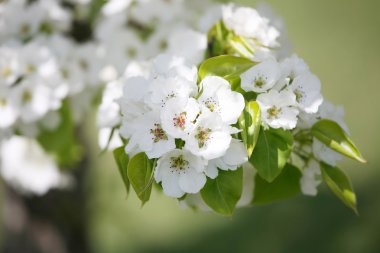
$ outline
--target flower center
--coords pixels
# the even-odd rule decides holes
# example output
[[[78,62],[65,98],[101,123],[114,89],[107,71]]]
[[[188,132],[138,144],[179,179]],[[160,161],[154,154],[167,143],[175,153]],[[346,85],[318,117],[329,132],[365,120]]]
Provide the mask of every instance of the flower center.
[[[165,40],[161,40],[159,44],[159,48],[160,50],[164,50],[168,48],[168,42]]]
[[[30,91],[26,90],[23,92],[22,99],[22,100],[24,104],[30,102],[32,98],[32,95]]]
[[[31,74],[35,72],[36,70],[36,69],[35,65],[32,64],[28,64],[26,67],[26,72],[29,74]]]
[[[5,107],[7,104],[7,100],[4,98],[0,98],[0,107]]]
[[[173,123],[175,127],[178,127],[182,129],[183,130],[185,129],[186,117],[186,112],[182,112],[179,116],[173,118]]]
[[[127,56],[131,57],[129,58],[134,58],[136,57],[138,52],[136,48],[130,47],[132,48],[127,48],[126,51]]]
[[[152,138],[155,143],[161,140],[168,140],[168,138],[166,134],[162,128],[160,124],[157,123],[153,125],[156,128],[150,129],[150,132],[153,136],[153,138]]]
[[[79,61],[79,65],[81,69],[85,71],[88,70],[89,66],[88,62],[84,59],[82,59]]]
[[[294,93],[296,97],[296,100],[298,103],[302,102],[302,101],[305,96],[305,91],[304,93],[301,89],[298,89],[294,90]]]
[[[183,155],[179,155],[178,157],[171,157],[171,164],[170,168],[174,168],[178,170],[183,170],[187,168],[188,168],[189,163],[188,161],[184,159]]]
[[[218,105],[218,103],[212,98],[211,97],[207,98],[204,102],[205,106],[212,112],[213,112],[217,109]]]
[[[206,128],[198,127],[196,130],[195,138],[198,142],[198,146],[199,148],[203,148],[207,142],[210,138],[210,135],[212,131],[210,128]]]
[[[27,34],[29,33],[31,28],[29,24],[25,23],[23,24],[22,24],[20,28],[20,32],[23,34]]]
[[[277,119],[279,115],[281,112],[281,108],[276,108],[278,107],[274,106],[272,107],[267,110],[268,116],[268,118],[273,119]]]
[[[61,74],[63,78],[67,80],[68,78],[69,80],[70,75],[69,70],[67,68],[63,68],[62,70],[61,68]]]
[[[5,78],[9,77],[12,73],[12,72],[11,68],[10,68],[6,66],[7,67],[2,68],[1,73],[1,75]]]
[[[255,78],[254,83],[255,86],[260,88],[264,86],[266,83],[266,78],[262,76],[258,76],[260,77]]]

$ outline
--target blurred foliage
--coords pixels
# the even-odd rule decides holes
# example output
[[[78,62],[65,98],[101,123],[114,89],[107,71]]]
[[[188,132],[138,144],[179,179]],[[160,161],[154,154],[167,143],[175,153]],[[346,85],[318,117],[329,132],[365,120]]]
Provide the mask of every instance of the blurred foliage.
[[[346,112],[346,120],[351,130],[351,135],[369,162],[366,166],[346,159],[342,165],[353,178],[353,184],[358,196],[359,217],[355,216],[350,210],[345,208],[325,186],[321,187],[321,193],[315,198],[299,196],[289,201],[239,210],[230,219],[210,213],[198,212],[180,208],[176,202],[153,190],[150,202],[141,209],[139,201],[133,193],[126,199],[125,189],[111,154],[99,157],[95,142],[92,146],[94,157],[97,161],[95,170],[89,175],[91,196],[88,208],[94,252],[130,253],[219,252],[259,252],[272,253],[314,252],[377,253],[380,248],[380,203],[378,195],[380,190],[378,165],[380,161],[377,154],[380,147],[380,135],[376,133],[380,127],[380,114],[375,110],[380,89],[379,85],[380,73],[378,69],[380,37],[379,29],[380,19],[378,12],[380,8],[380,1],[376,0],[321,0],[317,1],[305,0],[266,0],[284,20],[288,29],[289,36],[294,45],[294,51],[308,63],[312,71],[321,79],[323,92],[327,99],[335,103],[344,105]],[[255,5],[256,1],[236,1],[248,5]]]

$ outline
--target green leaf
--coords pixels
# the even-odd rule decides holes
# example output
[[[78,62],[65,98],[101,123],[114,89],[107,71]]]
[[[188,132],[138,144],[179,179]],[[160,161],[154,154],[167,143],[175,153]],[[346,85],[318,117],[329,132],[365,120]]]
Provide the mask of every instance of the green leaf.
[[[365,164],[366,160],[362,156],[357,148],[353,142],[348,136],[342,128],[335,122],[327,119],[323,119],[313,124],[311,131],[313,136],[328,146],[332,149],[346,156],[356,160]]]
[[[293,138],[291,132],[280,129],[273,129],[271,128],[267,130],[261,129],[255,148],[249,160],[252,164],[257,170],[259,175],[264,179],[269,182],[271,182],[279,175],[286,164],[291,153],[293,142]]]
[[[129,159],[128,155],[125,153],[124,146],[120,146],[122,147],[116,148],[113,152],[114,158],[117,164],[118,169],[120,173],[126,189],[127,193],[129,192],[130,188],[130,182],[128,178],[127,172],[128,167]]]
[[[228,42],[229,40],[233,35],[230,31],[227,30],[223,22],[219,21],[212,27],[208,33],[208,43],[207,50],[205,58],[207,59],[216,56],[227,54],[231,51],[230,46]]]
[[[37,138],[38,141],[45,150],[54,157],[59,166],[64,167],[70,167],[74,165],[82,158],[83,152],[82,148],[79,144],[75,132],[75,128],[71,113],[71,109],[69,104],[66,100],[62,106],[59,112],[61,119],[61,123],[56,129],[52,130],[45,130],[41,132]]]
[[[90,5],[89,8],[89,18],[90,24],[94,24],[99,15],[100,11],[102,7],[107,1],[108,0],[93,0]]]
[[[216,56],[223,55],[239,55],[246,58],[251,59],[255,50],[250,41],[243,37],[237,35],[232,31],[227,28],[222,20],[220,20],[212,27],[208,33],[208,45],[205,59]]]
[[[208,179],[205,186],[201,191],[201,195],[206,204],[217,213],[230,216],[233,212],[237,203],[241,196],[242,192],[242,185],[243,175],[242,168],[240,168],[235,171],[229,171],[219,170],[219,175],[214,179]]]
[[[254,191],[254,195],[253,204],[264,204],[292,197],[300,192],[300,180],[302,175],[299,169],[292,165],[288,163],[284,168],[281,173],[273,182],[269,183],[263,179],[257,174],[255,177]]]
[[[201,64],[199,70],[199,77],[201,80],[205,77],[211,75],[222,77],[227,80],[235,86],[240,82],[240,75],[241,74],[255,65],[256,63],[248,59],[234,56],[223,55],[215,57],[208,59]],[[230,87],[234,90],[238,87]]]
[[[247,150],[249,157],[250,157],[254,149],[257,142],[260,131],[261,119],[261,113],[259,105],[256,101],[252,101],[247,103],[243,111],[238,120],[239,126],[242,131],[241,134],[243,142]]]
[[[353,190],[353,188],[349,178],[347,176],[343,171],[336,167],[334,167],[322,162],[320,163],[322,174],[323,179],[331,190],[344,204],[350,208],[358,215],[356,204],[356,196]]]
[[[127,175],[130,182],[138,197],[142,202],[143,205],[149,200],[151,192],[152,186],[153,170],[152,165],[145,153],[141,152],[132,157],[129,161],[127,169]]]

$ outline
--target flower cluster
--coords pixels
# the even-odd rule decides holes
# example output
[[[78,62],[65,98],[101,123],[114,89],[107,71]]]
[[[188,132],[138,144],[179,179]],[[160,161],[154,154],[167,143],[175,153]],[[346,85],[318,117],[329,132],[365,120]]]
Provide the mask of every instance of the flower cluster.
[[[194,19],[203,13],[203,7],[210,5],[205,1],[200,1],[197,5],[189,4],[183,0],[167,1],[142,1],[118,0],[108,1],[97,14],[92,12],[101,1],[76,0],[64,1],[40,0],[33,1],[23,0],[7,0],[0,2],[0,144],[5,150],[14,138],[22,137],[27,142],[33,142],[43,150],[48,160],[53,154],[57,172],[59,166],[72,165],[69,153],[75,153],[75,148],[66,143],[74,143],[75,138],[69,142],[59,141],[59,138],[69,138],[67,132],[74,132],[76,125],[82,122],[103,87],[104,83],[108,83],[105,93],[108,94],[113,82],[122,77],[124,68],[130,61],[147,59],[163,51],[182,55],[198,64],[201,60],[207,45],[206,35],[194,29],[202,26]],[[2,163],[0,170],[3,175],[19,165],[9,163]],[[52,135],[63,145],[50,145]],[[99,123],[105,122],[103,134],[107,134],[109,123],[106,119]],[[19,189],[18,185],[4,176],[7,182]],[[28,192],[42,194],[31,186]],[[19,167],[31,167],[25,164]],[[107,102],[100,107],[107,107]],[[192,46],[192,51],[187,50]]]
[[[44,194],[51,188],[59,185],[55,175],[61,175],[58,165],[62,164],[54,158],[62,148],[57,146],[49,149],[49,144],[44,145],[39,141],[47,131],[59,140],[62,129],[73,132],[75,125],[70,121],[79,122],[90,107],[95,95],[99,90],[101,82],[100,71],[103,67],[102,54],[97,43],[89,41],[84,43],[79,43],[70,34],[73,28],[71,24],[75,21],[74,8],[65,7],[58,1],[42,0],[38,1],[16,0],[9,0],[0,2],[0,145],[3,150],[15,150],[18,145],[22,157],[23,146],[30,147],[29,159],[6,159],[7,151],[2,152],[0,170],[5,180],[16,188],[26,193]],[[33,171],[39,164],[41,165],[41,170],[47,173],[45,177],[29,177],[27,171],[23,177],[22,170]],[[40,187],[47,186],[42,191],[34,182],[41,179]],[[34,168],[32,160],[37,164]],[[50,172],[55,170],[55,174]],[[62,159],[71,159],[67,157]]]
[[[119,99],[122,116],[120,131],[122,137],[129,140],[125,148],[126,152],[131,155],[144,151],[149,159],[158,159],[155,174],[156,182],[162,182],[163,189],[166,194],[173,197],[180,197],[187,193],[197,193],[206,184],[206,175],[212,178],[218,177],[217,165],[224,164],[223,169],[229,169],[234,170],[248,159],[243,143],[231,136],[239,131],[233,127],[245,106],[244,99],[240,93],[232,91],[228,81],[218,76],[206,76],[197,86],[197,68],[193,66],[188,66],[184,63],[183,58],[171,57],[167,55],[161,55],[154,59],[149,71],[146,75],[134,76],[126,80],[123,92],[123,97]]]
[[[150,59],[129,63],[121,76],[107,85],[98,114],[98,124],[101,128],[101,146],[114,149],[119,146],[114,153],[117,161],[130,161],[119,164],[124,181],[131,184],[143,203],[148,200],[153,180],[168,196],[178,198],[183,205],[205,209],[211,209],[222,214],[231,214],[235,206],[269,202],[291,196],[299,192],[309,195],[316,195],[318,186],[323,180],[345,204],[355,210],[355,196],[351,189],[340,189],[351,185],[347,177],[335,164],[344,155],[364,163],[363,158],[348,136],[348,130],[343,120],[343,111],[323,99],[320,80],[310,70],[308,66],[299,56],[289,53],[290,47],[282,21],[265,5],[255,9],[230,5],[212,6],[198,18],[207,30],[207,38],[202,36],[202,28],[193,26],[191,32],[181,26],[181,34],[169,35],[175,28],[164,25],[169,30],[164,32],[165,44],[155,38],[155,34],[147,37],[147,41],[157,46],[166,45],[157,51],[165,53]],[[151,16],[138,17],[134,15],[134,8],[144,8],[137,4],[124,19],[146,32]],[[177,12],[173,11],[173,15],[157,18],[159,24],[176,18]],[[133,52],[134,59],[143,59],[135,52],[150,53],[129,48],[125,52]],[[113,23],[119,16],[112,16],[108,22]],[[150,15],[161,15],[159,9]],[[132,39],[130,43],[143,44]],[[113,56],[115,65],[117,56]],[[351,193],[343,194],[343,190]]]
[[[0,173],[8,183],[26,193],[44,194],[52,187],[67,185],[69,181],[58,168],[71,166],[81,158],[74,129],[102,94],[97,117],[100,148],[113,150],[124,182],[131,185],[143,202],[148,201],[153,183],[163,190],[166,195],[180,199],[181,204],[213,210],[222,214],[231,214],[235,207],[258,203],[265,203],[288,197],[300,192],[306,195],[316,195],[318,185],[324,181],[345,204],[356,211],[356,200],[349,179],[336,165],[345,155],[361,162],[365,161],[349,136],[348,128],[343,120],[343,109],[325,101],[321,93],[321,83],[301,58],[292,53],[283,22],[267,5],[258,5],[256,9],[229,4],[221,5],[202,0],[115,0],[109,1],[69,0],[63,1],[39,0],[9,0],[0,2]],[[29,171],[24,173],[24,167],[30,167]],[[39,167],[44,169],[34,173]]]

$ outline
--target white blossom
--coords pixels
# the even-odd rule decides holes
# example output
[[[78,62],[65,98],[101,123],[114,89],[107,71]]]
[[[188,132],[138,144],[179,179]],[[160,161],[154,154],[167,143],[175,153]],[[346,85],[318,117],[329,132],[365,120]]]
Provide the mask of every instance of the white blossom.
[[[318,162],[312,159],[308,162],[306,167],[304,168],[302,173],[302,177],[300,180],[300,184],[302,193],[305,195],[313,196],[317,195],[317,188],[320,184],[322,182],[320,178],[321,176],[321,172],[320,167]]]
[[[240,166],[248,161],[248,155],[246,149],[244,145],[241,141],[236,139],[232,139],[229,147],[227,150],[225,155],[219,158],[214,159],[209,161],[208,164],[206,171],[206,175],[211,178],[213,179],[217,177],[218,175],[218,169],[225,170],[235,170]]]
[[[149,158],[158,158],[164,154],[174,149],[175,149],[175,145],[174,138],[170,136],[163,130],[158,111],[152,111],[139,117],[131,122],[125,123],[130,126],[132,134],[126,147],[125,148],[126,152],[128,153],[136,147],[145,152]],[[120,130],[123,131],[123,128]]]
[[[163,129],[171,136],[175,138],[179,138],[186,139],[188,134],[193,131],[195,126],[194,122],[199,114],[200,112],[200,107],[196,100],[192,98],[188,99],[180,99],[172,99],[166,103],[161,112],[161,120]]]
[[[244,97],[239,93],[231,90],[230,85],[228,81],[220,77],[214,76],[207,76],[202,80],[200,84],[201,90],[201,95],[197,100],[202,104],[204,108],[217,113],[221,116],[222,121],[227,124],[233,124],[237,122],[237,120],[245,106]]]
[[[296,77],[288,87],[295,95],[296,97],[297,106],[302,110],[303,110],[307,113],[314,113],[318,112],[318,107],[323,103],[323,98],[320,91],[321,85],[319,79],[314,75],[310,73],[305,73]]]
[[[216,113],[209,112],[203,111],[201,115],[198,117],[194,131],[191,132],[186,140],[185,148],[195,155],[200,156],[208,160],[214,159],[224,155],[229,147],[232,138],[230,134],[230,128],[225,125],[222,120],[220,116]]]
[[[273,128],[294,129],[297,123],[297,116],[299,112],[294,106],[296,105],[296,96],[292,93],[286,90],[279,92],[275,90],[271,90],[267,93],[260,94],[257,98],[257,102],[259,103],[261,111],[262,119],[263,124],[268,127],[269,126]]]
[[[52,157],[45,153],[45,152],[35,140],[22,137],[14,136],[0,145],[0,171],[2,176],[6,182],[23,193],[30,194],[43,195],[52,188],[60,188],[68,186],[69,178],[60,172]]]
[[[256,39],[257,41],[265,46],[272,47],[278,46],[277,38],[280,36],[279,31],[274,27],[269,24],[269,20],[263,17],[254,9],[246,7],[237,7],[232,4],[226,5],[222,8],[223,21],[227,28],[231,29],[236,34],[244,37]]]
[[[281,76],[281,69],[279,65],[276,60],[272,59],[267,59],[267,60],[254,66],[242,74],[241,75],[241,85],[242,89],[248,92],[253,91],[259,93],[264,92],[274,87],[279,80]]]
[[[12,98],[10,89],[4,85],[3,86],[0,82],[0,119],[1,117],[0,124],[0,129],[3,129],[11,127],[16,121],[18,117],[19,113],[18,107],[14,100],[10,98]]]
[[[165,154],[157,161],[157,165],[154,176],[157,183],[162,182],[162,187],[165,194],[172,197],[180,198],[186,193],[198,193],[202,189],[206,182],[206,175],[204,174],[205,162],[199,157],[194,155],[187,151],[175,149],[175,150]]]

